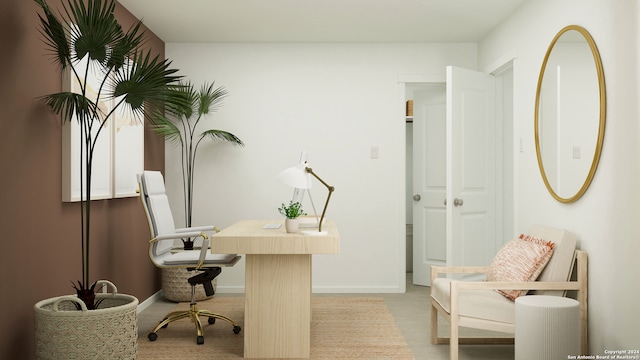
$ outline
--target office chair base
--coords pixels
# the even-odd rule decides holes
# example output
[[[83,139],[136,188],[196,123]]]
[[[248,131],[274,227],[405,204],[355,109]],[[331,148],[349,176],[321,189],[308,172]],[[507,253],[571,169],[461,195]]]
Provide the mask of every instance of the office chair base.
[[[241,327],[239,326],[232,320],[226,316],[214,313],[207,310],[198,310],[196,304],[192,303],[188,311],[178,311],[170,313],[161,321],[158,324],[148,335],[148,339],[151,341],[155,341],[158,337],[157,332],[162,328],[166,328],[169,323],[185,318],[190,318],[193,323],[195,323],[197,332],[197,344],[204,344],[203,330],[200,318],[201,316],[208,317],[208,324],[214,324],[217,318],[225,321],[232,325],[233,325],[233,331],[236,335],[241,331]]]

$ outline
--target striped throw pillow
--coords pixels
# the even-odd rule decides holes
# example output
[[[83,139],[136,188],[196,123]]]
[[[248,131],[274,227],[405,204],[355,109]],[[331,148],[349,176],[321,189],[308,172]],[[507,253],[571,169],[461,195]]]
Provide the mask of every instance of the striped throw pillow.
[[[555,244],[553,242],[545,240],[528,235],[521,234],[518,238],[512,240],[503,246],[496,255],[491,263],[488,275],[488,281],[511,282],[535,281],[551,258]],[[513,301],[518,297],[526,294],[529,290],[495,290]]]

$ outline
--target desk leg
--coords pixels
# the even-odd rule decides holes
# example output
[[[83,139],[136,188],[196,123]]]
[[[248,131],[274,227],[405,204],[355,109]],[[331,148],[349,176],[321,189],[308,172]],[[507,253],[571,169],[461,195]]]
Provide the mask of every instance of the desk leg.
[[[244,338],[244,356],[248,358],[308,358],[310,353],[311,291],[311,254],[291,255],[264,255],[246,254],[246,260]]]

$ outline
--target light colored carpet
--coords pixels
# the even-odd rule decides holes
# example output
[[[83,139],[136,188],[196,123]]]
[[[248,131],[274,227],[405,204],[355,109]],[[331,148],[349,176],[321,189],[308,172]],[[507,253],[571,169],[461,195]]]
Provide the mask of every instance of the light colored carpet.
[[[312,297],[311,359],[415,359],[407,343],[399,329],[383,298],[359,297]],[[138,359],[237,359],[243,357],[243,332],[237,335],[233,333],[231,325],[221,320],[212,325],[204,325],[205,341],[204,345],[197,345],[195,327],[190,321],[185,319],[171,324],[158,332],[158,339],[154,342],[149,341],[145,335],[140,337],[138,344]],[[199,302],[198,307],[229,316],[243,327],[244,309],[244,297],[215,297],[210,300]],[[174,310],[189,308],[187,303],[179,303]]]

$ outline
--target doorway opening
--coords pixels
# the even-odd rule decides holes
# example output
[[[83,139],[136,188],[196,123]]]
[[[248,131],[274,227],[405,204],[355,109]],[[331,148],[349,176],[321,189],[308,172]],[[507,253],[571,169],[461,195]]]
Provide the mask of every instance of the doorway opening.
[[[514,165],[513,86],[513,65],[511,61],[492,72],[495,79],[496,153],[496,194],[495,198],[496,208],[496,237],[494,253],[512,236],[515,222],[514,207]],[[415,117],[406,116],[406,192],[405,196],[406,216],[406,271],[413,279],[413,284],[429,286],[428,268],[415,259],[416,251],[422,254],[427,254],[432,264],[446,264],[446,230],[428,227],[419,234],[414,231],[414,208],[417,202],[414,198],[418,193],[414,186],[414,173],[416,166],[414,154],[414,146],[423,146],[414,144]],[[442,82],[406,81],[404,85],[405,101],[413,99],[414,115],[418,115],[416,108],[425,104],[415,102],[414,95],[420,93],[424,102],[425,93],[430,96],[431,108],[423,111],[421,117],[426,111],[430,117],[442,117],[432,121],[442,122],[443,126],[431,126],[423,136],[434,141],[445,139],[444,135],[434,135],[433,132],[445,131],[446,114],[438,110],[439,96],[445,98],[446,84]],[[429,160],[426,171],[433,178],[439,181],[445,178],[444,167],[446,158],[439,161]],[[438,213],[431,221],[447,221],[444,209],[441,218]],[[427,244],[426,239],[415,239],[416,235],[423,237],[428,235],[435,239]],[[437,197],[442,209],[447,208],[441,197]],[[419,131],[426,131],[418,126]],[[437,94],[440,90],[442,95]]]

